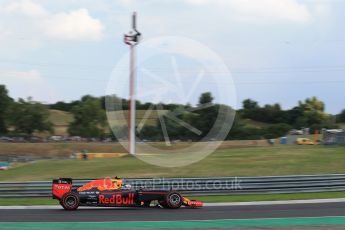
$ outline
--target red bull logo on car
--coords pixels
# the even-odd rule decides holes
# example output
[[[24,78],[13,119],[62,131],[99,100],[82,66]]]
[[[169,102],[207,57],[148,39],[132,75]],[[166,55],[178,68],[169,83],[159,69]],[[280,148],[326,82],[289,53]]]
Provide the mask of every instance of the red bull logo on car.
[[[126,196],[121,195],[123,194],[115,194],[111,196],[99,195],[99,203],[102,204],[122,205],[133,205],[134,203],[134,193],[128,193],[128,195]]]

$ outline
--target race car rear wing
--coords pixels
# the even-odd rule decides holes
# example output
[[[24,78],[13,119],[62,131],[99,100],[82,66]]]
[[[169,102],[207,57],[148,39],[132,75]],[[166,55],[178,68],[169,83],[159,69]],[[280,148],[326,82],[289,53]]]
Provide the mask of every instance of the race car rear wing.
[[[72,178],[60,178],[58,179],[53,179],[53,184],[72,184],[72,180],[73,182]]]
[[[53,199],[61,199],[64,194],[71,191],[72,189],[72,182],[73,182],[71,178],[61,178],[57,179],[54,179],[52,182],[52,195]]]

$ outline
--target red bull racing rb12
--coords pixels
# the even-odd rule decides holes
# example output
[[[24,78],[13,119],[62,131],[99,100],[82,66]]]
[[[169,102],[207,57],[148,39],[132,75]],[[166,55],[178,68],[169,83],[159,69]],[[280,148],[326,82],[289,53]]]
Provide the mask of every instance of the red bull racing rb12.
[[[123,180],[118,178],[112,179],[109,178],[105,179],[97,179],[80,186],[74,186],[71,178],[61,178],[59,179],[54,179],[52,185],[52,195],[53,199],[58,199],[62,207],[66,210],[75,210],[80,206],[116,207],[151,207],[154,203],[156,207],[176,209],[182,206],[191,207],[202,207],[203,205],[202,201],[191,200],[181,195],[179,192],[170,190],[151,190],[143,188],[139,189],[132,189],[130,185],[123,186]]]

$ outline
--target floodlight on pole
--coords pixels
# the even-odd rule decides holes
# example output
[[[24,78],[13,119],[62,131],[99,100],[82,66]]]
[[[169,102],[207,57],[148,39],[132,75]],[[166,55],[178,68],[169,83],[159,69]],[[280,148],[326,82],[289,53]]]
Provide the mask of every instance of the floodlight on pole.
[[[136,65],[136,60],[135,47],[139,42],[140,37],[141,33],[137,31],[136,26],[136,12],[133,12],[132,17],[132,29],[129,33],[124,35],[124,42],[130,46],[130,57],[129,90],[129,95],[128,118],[128,152],[133,155],[135,155],[135,129],[136,123],[136,100],[135,96],[136,92],[136,71],[135,73]]]

